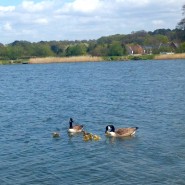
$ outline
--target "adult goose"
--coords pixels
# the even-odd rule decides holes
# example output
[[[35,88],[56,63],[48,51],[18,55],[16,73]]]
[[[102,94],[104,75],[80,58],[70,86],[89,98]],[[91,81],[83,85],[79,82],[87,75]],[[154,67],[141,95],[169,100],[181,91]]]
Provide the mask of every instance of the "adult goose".
[[[83,125],[73,125],[73,121],[74,122],[72,118],[70,118],[69,123],[69,127],[68,132],[71,133],[79,133],[83,131]]]
[[[112,125],[108,125],[107,124],[105,133],[107,136],[118,137],[125,137],[132,136],[137,132],[135,131],[139,128],[138,127],[122,128],[116,129],[115,131],[115,127]]]

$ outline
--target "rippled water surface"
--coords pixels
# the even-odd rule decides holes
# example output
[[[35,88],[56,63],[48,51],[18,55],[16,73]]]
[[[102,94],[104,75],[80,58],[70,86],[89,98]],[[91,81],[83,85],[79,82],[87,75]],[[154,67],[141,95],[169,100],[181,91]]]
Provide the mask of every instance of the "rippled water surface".
[[[84,63],[74,63],[31,65],[12,65],[0,66],[0,185],[21,185],[30,184],[34,185],[75,184],[104,184],[111,185],[115,184],[134,185],[142,184],[159,185],[185,185],[185,60],[173,60],[169,61],[151,61]],[[138,126],[139,129],[135,137],[122,139],[112,139],[104,137],[105,126],[112,123],[117,128],[121,127]],[[70,116],[78,123],[84,124],[86,130],[101,136],[102,140],[85,142],[80,134],[72,136],[67,135],[68,123]],[[57,131],[61,132],[61,137],[57,139],[52,138],[52,131]]]

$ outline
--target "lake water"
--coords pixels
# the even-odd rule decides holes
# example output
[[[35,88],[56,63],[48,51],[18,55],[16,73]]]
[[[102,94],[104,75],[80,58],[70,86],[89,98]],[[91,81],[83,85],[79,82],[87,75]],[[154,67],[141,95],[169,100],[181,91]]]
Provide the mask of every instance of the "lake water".
[[[12,65],[0,66],[0,166],[0,185],[50,185],[61,184],[72,185],[76,184],[89,185],[100,184],[113,185],[137,185],[141,184],[160,185],[185,185],[185,60],[165,61],[144,61],[122,62],[78,63],[45,64],[29,65]],[[104,136],[105,126],[112,123],[116,128],[138,126],[139,129],[135,137],[122,139],[111,139]],[[72,136],[67,135],[68,123],[70,116],[78,123],[84,124],[85,130],[101,136],[102,140],[85,142],[80,134]],[[61,132],[61,137],[57,139],[52,138],[52,131],[57,131]]]

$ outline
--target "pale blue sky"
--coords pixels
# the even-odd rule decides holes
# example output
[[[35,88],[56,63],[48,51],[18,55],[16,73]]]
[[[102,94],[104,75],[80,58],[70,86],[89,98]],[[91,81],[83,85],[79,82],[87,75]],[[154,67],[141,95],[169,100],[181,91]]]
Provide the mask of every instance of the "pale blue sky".
[[[17,5],[21,3],[23,1],[21,0],[0,0],[0,6],[8,6]],[[41,0],[32,0],[35,2],[39,2]]]
[[[185,2],[184,0],[105,0],[0,0],[0,43],[7,44],[15,41],[16,40],[26,40],[31,42],[57,40],[71,40],[94,39],[100,38],[102,36],[117,34],[127,34],[133,31],[145,30],[148,31],[154,31],[155,29],[166,28],[174,29],[179,21],[183,18],[182,13],[182,7]]]

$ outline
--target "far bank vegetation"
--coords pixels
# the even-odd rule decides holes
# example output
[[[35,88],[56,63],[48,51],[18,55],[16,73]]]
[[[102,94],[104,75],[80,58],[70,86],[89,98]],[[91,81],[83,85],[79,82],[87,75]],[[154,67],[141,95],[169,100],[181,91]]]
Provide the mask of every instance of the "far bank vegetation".
[[[173,30],[167,29],[159,29],[152,32],[147,32],[143,30],[131,33],[126,35],[120,34],[113,35],[100,38],[96,40],[68,41],[44,41],[33,43],[26,41],[16,41],[12,43],[6,45],[0,44],[0,63],[4,63],[4,61],[8,61],[9,64],[17,60],[19,64],[21,61],[26,61],[29,63],[39,63],[62,62],[95,61],[100,61],[104,60],[108,61],[115,60],[136,60],[143,59],[141,60],[151,59],[155,58],[155,55],[165,54],[176,54],[185,53],[185,34],[184,30],[178,29]],[[185,56],[181,54],[179,58]],[[168,55],[168,58],[173,56]],[[174,55],[175,58],[178,55]]]

